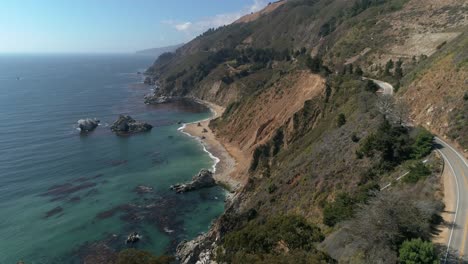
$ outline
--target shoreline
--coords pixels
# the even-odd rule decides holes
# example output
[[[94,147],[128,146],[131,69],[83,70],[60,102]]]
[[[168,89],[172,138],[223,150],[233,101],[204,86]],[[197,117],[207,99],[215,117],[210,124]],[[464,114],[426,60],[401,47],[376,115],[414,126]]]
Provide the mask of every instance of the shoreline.
[[[177,130],[198,141],[202,145],[203,149],[210,157],[213,161],[212,169],[216,183],[225,189],[229,192],[235,192],[241,187],[241,183],[234,179],[231,175],[235,170],[238,162],[230,154],[208,126],[210,121],[222,115],[225,109],[224,107],[202,100],[195,98],[190,98],[193,100],[208,107],[212,113],[211,117],[201,120],[183,124]]]

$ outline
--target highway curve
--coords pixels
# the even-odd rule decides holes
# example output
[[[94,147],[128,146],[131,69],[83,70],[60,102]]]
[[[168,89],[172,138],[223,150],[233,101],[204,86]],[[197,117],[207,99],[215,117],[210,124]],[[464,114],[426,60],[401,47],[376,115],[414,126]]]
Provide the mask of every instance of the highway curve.
[[[435,137],[435,146],[436,148],[442,156],[445,164],[444,169],[447,173],[455,178],[455,183],[453,186],[451,191],[455,194],[456,202],[455,210],[452,214],[452,221],[449,232],[448,245],[447,251],[443,259],[443,263],[458,263],[458,258],[462,258],[464,261],[468,261],[468,180],[468,163],[461,153],[439,138]]]

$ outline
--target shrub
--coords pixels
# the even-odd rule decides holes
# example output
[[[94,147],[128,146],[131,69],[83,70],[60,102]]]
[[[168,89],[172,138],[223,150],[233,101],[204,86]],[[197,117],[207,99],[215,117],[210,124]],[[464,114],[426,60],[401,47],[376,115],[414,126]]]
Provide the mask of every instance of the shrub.
[[[342,113],[341,112],[338,116],[337,121],[337,126],[340,127],[344,125],[345,123],[346,125],[346,118],[344,114]]]
[[[415,183],[421,179],[422,178],[431,174],[431,172],[429,168],[421,162],[416,162],[415,164],[410,167],[410,169],[409,173],[404,179],[405,182],[411,183]]]
[[[428,241],[424,241],[419,238],[403,242],[399,250],[399,259],[402,264],[436,264],[440,263],[433,244]]]
[[[354,132],[351,137],[351,140],[356,143],[360,141],[360,139]]]
[[[371,92],[375,93],[376,92],[378,91],[379,87],[376,83],[371,80],[367,80],[366,83],[365,90]]]
[[[432,150],[433,146],[433,141],[434,137],[430,132],[423,128],[420,128],[415,139],[415,141],[413,145],[412,146],[412,152],[411,157],[415,159],[419,159],[423,157],[428,155]]]
[[[412,151],[411,145],[412,141],[406,128],[402,126],[393,126],[386,120],[384,120],[377,131],[377,132],[370,135],[363,140],[358,151],[359,152],[368,157],[373,157],[376,153],[380,154],[381,158],[379,166],[382,169],[387,170],[392,168],[401,162],[409,158]]]
[[[232,77],[228,76],[224,76],[223,78],[222,76],[222,82],[228,85],[234,82],[234,79]]]
[[[277,190],[277,186],[273,183],[268,186],[268,191],[270,194],[276,191]]]
[[[223,247],[226,251],[221,258],[232,259],[233,255],[239,252],[254,254],[264,254],[273,253],[280,242],[290,250],[295,250],[295,249],[308,251],[314,249],[313,244],[322,241],[324,237],[319,228],[306,222],[303,217],[294,215],[288,215],[286,216],[278,216],[269,218],[265,220],[251,221],[239,230],[228,233],[225,237],[223,243]]]
[[[349,195],[345,193],[340,193],[337,197],[334,202],[328,203],[325,206],[323,212],[323,223],[329,226],[333,226],[339,222],[351,218],[353,215],[354,208],[353,207],[355,203],[354,199]]]
[[[309,56],[306,61],[306,65],[310,70],[313,73],[320,73],[322,66],[322,62],[321,58],[317,57],[311,57]]]

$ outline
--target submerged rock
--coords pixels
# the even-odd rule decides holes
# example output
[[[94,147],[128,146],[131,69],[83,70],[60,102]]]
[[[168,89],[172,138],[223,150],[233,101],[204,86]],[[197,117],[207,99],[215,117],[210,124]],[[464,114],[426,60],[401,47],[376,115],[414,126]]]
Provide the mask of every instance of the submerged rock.
[[[149,193],[153,191],[153,188],[151,187],[146,186],[142,185],[140,185],[138,186],[133,190],[139,194]]]
[[[114,122],[112,126],[110,127],[112,131],[118,134],[126,134],[144,132],[150,131],[152,129],[152,125],[149,124],[144,122],[140,122],[135,120],[131,117],[127,115],[120,115],[118,119]]]
[[[177,184],[171,186],[170,189],[175,191],[178,193],[182,193],[199,189],[211,187],[216,185],[216,183],[213,177],[213,172],[210,171],[205,169],[202,169],[198,174],[193,177],[191,181],[187,183]]]
[[[141,239],[141,235],[140,235],[136,232],[132,232],[134,233],[129,234],[127,238],[125,243],[128,244],[132,244],[137,242]]]
[[[97,128],[100,122],[101,121],[95,118],[96,119],[85,118],[87,119],[81,119],[77,121],[80,131],[84,133],[84,132],[88,132],[92,131],[96,128]]]

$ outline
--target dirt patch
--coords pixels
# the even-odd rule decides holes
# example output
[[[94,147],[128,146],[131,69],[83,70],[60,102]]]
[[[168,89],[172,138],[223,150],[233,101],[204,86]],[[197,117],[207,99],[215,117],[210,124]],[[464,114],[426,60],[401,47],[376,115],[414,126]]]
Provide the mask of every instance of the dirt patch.
[[[391,48],[391,52],[405,57],[418,56],[423,54],[429,56],[436,52],[438,47],[443,44],[449,42],[459,36],[461,32],[451,32],[449,33],[428,33],[416,34],[412,35],[407,39],[403,45],[398,45]]]

